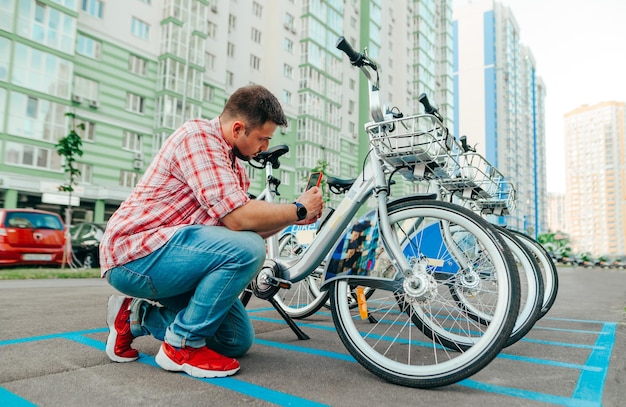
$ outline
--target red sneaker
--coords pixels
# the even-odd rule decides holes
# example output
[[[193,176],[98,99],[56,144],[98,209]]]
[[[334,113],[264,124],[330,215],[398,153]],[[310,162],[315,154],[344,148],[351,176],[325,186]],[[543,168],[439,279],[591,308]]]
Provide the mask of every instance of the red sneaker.
[[[223,356],[216,352],[206,347],[198,348],[175,348],[164,341],[155,359],[157,364],[164,369],[170,371],[182,371],[193,377],[207,378],[222,377],[230,376],[237,372],[240,368],[239,362],[235,359]]]
[[[132,348],[131,344],[134,338],[130,330],[130,312],[129,308],[132,298],[124,297],[114,295],[109,298],[107,310],[107,324],[109,328],[109,334],[106,344],[106,353],[112,361],[119,362],[129,362],[138,359],[139,354],[138,351]]]

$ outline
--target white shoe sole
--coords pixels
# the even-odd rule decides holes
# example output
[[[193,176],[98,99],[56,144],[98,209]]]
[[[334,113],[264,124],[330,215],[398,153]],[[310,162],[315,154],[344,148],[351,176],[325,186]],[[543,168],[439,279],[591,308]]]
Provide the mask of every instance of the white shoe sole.
[[[214,378],[231,376],[241,369],[239,368],[224,371],[217,371],[205,370],[197,368],[188,364],[184,364],[180,365],[171,360],[165,353],[161,347],[156,355],[155,360],[158,365],[165,370],[176,372],[183,372],[193,377],[202,378]]]
[[[114,351],[117,336],[117,332],[115,328],[115,320],[125,298],[121,296],[112,295],[108,300],[107,313],[107,323],[109,330],[109,335],[108,335],[105,348],[107,355],[112,361],[121,363],[134,361],[138,359],[138,357],[133,357],[129,358],[117,356]]]

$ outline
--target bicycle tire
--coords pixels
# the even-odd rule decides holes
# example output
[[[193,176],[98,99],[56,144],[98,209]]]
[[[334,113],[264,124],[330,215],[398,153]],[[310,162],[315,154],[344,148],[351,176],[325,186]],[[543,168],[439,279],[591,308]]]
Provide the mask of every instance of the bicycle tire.
[[[553,305],[557,297],[559,285],[558,272],[557,268],[548,251],[538,242],[522,232],[511,230],[510,232],[512,233],[525,244],[530,251],[534,254],[541,271],[544,282],[544,297],[539,319],[546,315]]]
[[[321,291],[319,287],[321,282],[321,278],[324,267],[320,266],[312,273],[303,279],[295,283],[288,289],[280,289],[274,297],[275,301],[286,314],[295,319],[302,319],[311,316],[321,309],[327,301],[329,295],[327,291]],[[282,256],[298,256],[299,251],[294,248],[299,245],[295,236],[291,235],[282,237],[279,243],[279,254]]]
[[[507,229],[497,227],[514,257],[516,264],[517,270],[520,276],[520,310],[518,314],[514,328],[505,346],[506,347],[510,346],[518,341],[530,331],[540,316],[544,295],[544,289],[543,278],[538,264],[535,259],[535,257],[521,241]],[[478,317],[469,306],[467,310],[470,317],[475,319],[482,323],[488,323],[490,317],[485,315]],[[465,307],[462,292],[455,291],[451,286],[452,293],[455,298],[459,298],[459,306]]]
[[[476,301],[485,300],[484,307],[491,307],[492,320],[487,326],[471,320],[452,298],[448,287],[454,280],[454,275],[436,271],[436,267],[420,272],[418,268],[424,266],[422,248],[408,244],[402,249],[414,270],[411,278],[418,274],[428,283],[423,286],[428,288],[421,297],[413,296],[404,287],[411,288],[411,281],[403,277],[397,278],[386,288],[376,285],[375,294],[366,302],[368,318],[359,318],[359,310],[350,308],[345,293],[351,283],[349,279],[335,280],[329,283],[332,316],[338,335],[351,355],[365,368],[377,376],[394,384],[419,388],[432,388],[453,384],[478,372],[493,360],[505,345],[513,330],[520,305],[519,293],[520,284],[510,252],[499,233],[483,219],[466,209],[448,202],[411,199],[403,199],[389,204],[388,208],[389,220],[400,241],[412,243],[412,236],[401,238],[402,224],[423,218],[435,222],[447,221],[459,228],[463,228],[477,240],[483,253],[482,258],[491,262],[493,275],[484,275],[486,282],[493,277],[497,279],[496,291],[479,293]],[[425,335],[421,329],[413,329],[418,313],[420,322],[428,325],[431,331],[447,332],[446,337],[465,342],[471,337],[472,346],[451,351],[439,342],[440,335]],[[442,257],[444,266],[455,259]],[[367,280],[358,283],[367,286]]]

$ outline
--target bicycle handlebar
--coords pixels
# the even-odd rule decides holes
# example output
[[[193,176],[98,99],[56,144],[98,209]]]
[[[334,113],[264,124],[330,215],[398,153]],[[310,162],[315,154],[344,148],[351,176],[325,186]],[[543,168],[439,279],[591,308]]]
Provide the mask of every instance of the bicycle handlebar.
[[[337,48],[345,53],[349,58],[352,65],[360,67],[365,57],[364,55],[354,50],[347,40],[342,36],[337,39],[336,48]]]

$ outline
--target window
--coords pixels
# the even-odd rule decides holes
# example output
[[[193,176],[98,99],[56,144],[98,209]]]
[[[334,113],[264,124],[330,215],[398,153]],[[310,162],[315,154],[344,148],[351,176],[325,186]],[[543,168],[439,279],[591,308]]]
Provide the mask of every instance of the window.
[[[294,18],[291,14],[287,13],[286,12],[284,20],[284,24],[285,28],[292,30],[294,30]]]
[[[12,165],[55,170],[61,170],[60,157],[53,149],[50,149],[12,142],[7,142],[5,149],[5,163]]]
[[[147,60],[132,54],[129,54],[129,71],[134,74],[142,76],[146,76],[147,72]]]
[[[7,39],[3,37],[0,37],[0,81],[8,81],[9,62],[10,58],[9,58],[11,47],[11,42]]]
[[[228,86],[233,86],[234,82],[234,75],[232,72],[228,71],[226,73],[226,82]]]
[[[127,93],[126,100],[126,110],[127,110],[138,113],[143,113],[144,111],[144,98],[141,96],[131,93]]]
[[[291,39],[287,38],[285,38],[284,45],[284,50],[288,52],[289,53],[293,53],[293,42]]]
[[[284,64],[283,71],[284,76],[287,78],[292,79],[293,73],[293,69],[290,65],[286,64]]]
[[[29,118],[37,119],[38,107],[38,99],[34,97],[28,95],[27,99],[26,116]]]
[[[9,1],[0,1],[0,15],[4,16],[0,20],[0,29],[8,31],[12,31],[13,18],[14,14],[14,6],[13,2]]]
[[[253,27],[252,29],[251,27],[251,40],[256,43],[261,43],[261,31]]]
[[[286,104],[291,104],[292,97],[292,93],[286,90],[283,90],[283,103]]]
[[[253,11],[253,15],[257,17],[262,18],[262,14],[263,8],[261,4],[256,1],[254,1],[252,7]]]
[[[259,70],[260,66],[260,58],[254,55],[250,55],[250,64],[251,68],[255,70]]]
[[[77,19],[55,8],[38,1],[32,1],[21,0],[17,9],[17,34],[43,45],[68,53],[73,53],[75,40],[76,26]],[[0,27],[10,28],[13,21],[13,11],[7,12],[6,9],[13,6],[14,2],[4,0],[0,2],[0,22]],[[77,6],[73,5],[69,8],[75,10]]]
[[[207,84],[203,84],[203,100],[207,102],[211,102],[214,100],[215,96],[215,89],[211,86]]]
[[[148,40],[149,36],[149,25],[146,23],[140,20],[135,17],[133,17],[131,23],[131,33],[136,36],[142,39],[147,40]]]
[[[67,135],[68,125],[67,117],[65,115],[67,108],[65,105],[38,98],[14,91],[10,93],[8,117],[8,123],[7,132],[15,136],[38,140],[42,140],[55,143],[61,138]]]
[[[81,9],[87,13],[88,15],[102,19],[103,15],[103,3],[98,0],[82,0],[82,4]]]
[[[228,42],[227,47],[227,55],[230,57],[234,57],[235,47],[233,43]]]
[[[229,33],[235,30],[236,28],[236,16],[235,16],[231,14],[229,16],[228,31]]]
[[[215,38],[216,34],[216,24],[210,21],[208,21],[207,26],[207,36],[210,38]]]
[[[93,177],[93,166],[89,164],[83,163],[76,163],[76,167],[80,172],[80,176],[79,174],[78,181],[81,183],[89,184],[92,183]]]
[[[132,188],[136,185],[139,180],[141,174],[138,173],[133,171],[120,171],[120,186],[125,187]]]
[[[131,151],[138,153],[142,153],[141,135],[124,129],[122,141],[122,145],[123,149]]]
[[[98,83],[92,80],[79,76],[75,76],[74,83],[74,89],[73,94],[81,97],[90,101],[98,101],[99,99]]]
[[[49,53],[29,47],[23,44],[15,43],[12,74],[12,81],[14,84],[64,99],[69,99],[72,70],[72,65],[69,61]]]
[[[78,34],[76,53],[95,59],[100,59],[101,53],[101,43],[91,38],[85,36],[81,34]]]
[[[95,127],[96,127],[95,123],[90,121],[84,120],[79,120],[76,127],[76,132],[78,133],[82,140],[94,142],[95,140]]]
[[[205,68],[208,70],[214,70],[215,68],[215,59],[216,59],[215,55],[212,54],[207,52],[205,55]]]

